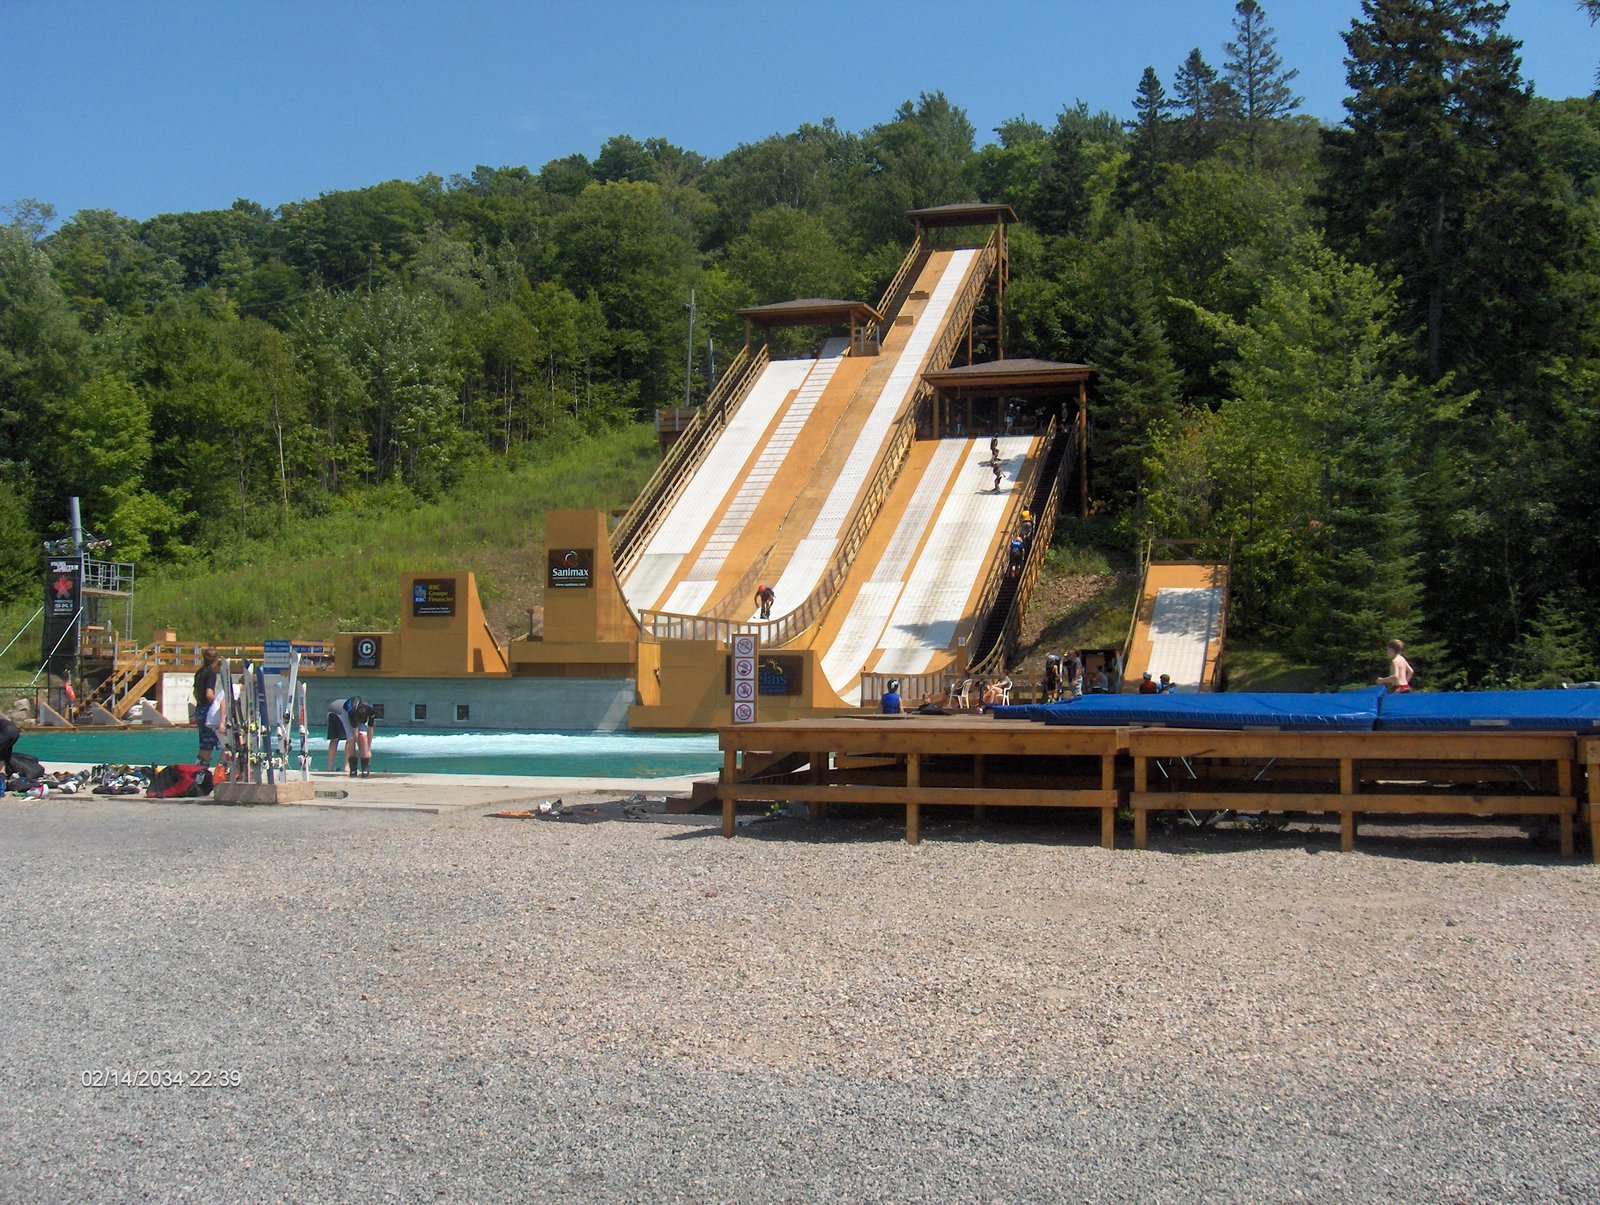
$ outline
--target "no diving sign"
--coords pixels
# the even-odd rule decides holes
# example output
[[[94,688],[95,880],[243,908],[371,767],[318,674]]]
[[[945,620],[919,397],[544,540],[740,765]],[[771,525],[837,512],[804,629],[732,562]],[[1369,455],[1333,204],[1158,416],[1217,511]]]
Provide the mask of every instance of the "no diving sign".
[[[757,666],[758,647],[756,637],[747,634],[734,636],[732,643],[731,687],[732,701],[732,721],[737,724],[747,724],[756,722]]]

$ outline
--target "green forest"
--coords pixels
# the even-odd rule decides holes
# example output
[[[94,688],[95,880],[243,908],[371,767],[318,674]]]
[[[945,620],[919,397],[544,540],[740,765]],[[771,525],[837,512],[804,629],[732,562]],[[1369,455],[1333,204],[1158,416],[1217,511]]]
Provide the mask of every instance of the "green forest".
[[[1146,536],[1205,539],[1234,557],[1233,632],[1322,667],[1332,682],[1365,679],[1385,637],[1406,638],[1424,685],[1527,685],[1600,676],[1600,562],[1595,503],[1600,477],[1600,99],[1534,96],[1503,23],[1507,5],[1475,0],[1366,0],[1347,32],[1346,118],[1332,128],[1304,115],[1264,7],[1242,0],[1215,44],[1132,79],[1124,115],[1069,102],[1048,122],[1018,115],[982,138],[954,99],[930,90],[859,133],[822,118],[710,159],[662,138],[612,137],[590,155],[375,185],[301,200],[133,220],[99,209],[60,219],[45,198],[12,202],[0,245],[0,601],[38,593],[40,540],[61,535],[69,494],[114,557],[183,574],[248,542],[342,509],[423,505],[476,478],[707,394],[708,339],[724,363],[742,341],[739,307],[804,296],[876,299],[911,240],[906,209],[973,199],[1015,208],[1006,354],[1093,363],[1094,530],[1129,547]],[[1575,35],[1600,11],[1593,0],[1572,9]],[[685,355],[690,290],[696,302],[695,353]]]

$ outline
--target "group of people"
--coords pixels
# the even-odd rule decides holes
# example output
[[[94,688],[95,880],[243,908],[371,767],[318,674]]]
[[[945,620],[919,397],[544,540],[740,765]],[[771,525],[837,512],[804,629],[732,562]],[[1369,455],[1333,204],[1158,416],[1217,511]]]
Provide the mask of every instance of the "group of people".
[[[1175,685],[1167,673],[1161,673],[1157,682],[1150,671],[1144,671],[1139,688],[1139,694],[1165,694],[1174,693]]]
[[[1110,693],[1111,679],[1103,662],[1092,671],[1086,669],[1081,652],[1075,649],[1063,654],[1049,654],[1046,660],[1044,680],[1045,701],[1054,702],[1085,695]]]

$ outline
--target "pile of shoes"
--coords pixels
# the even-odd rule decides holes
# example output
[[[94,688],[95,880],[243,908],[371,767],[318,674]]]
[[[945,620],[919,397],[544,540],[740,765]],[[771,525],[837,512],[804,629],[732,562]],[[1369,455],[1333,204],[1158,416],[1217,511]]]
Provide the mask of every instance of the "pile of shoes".
[[[142,795],[148,788],[154,767],[146,766],[134,767],[126,765],[107,765],[96,766],[87,774],[97,784],[91,790],[98,795]]]
[[[91,775],[90,771],[69,772],[65,771],[50,772],[42,771],[37,774],[13,773],[0,784],[0,794],[11,794],[33,798],[42,798],[54,794],[74,794],[87,791]]]

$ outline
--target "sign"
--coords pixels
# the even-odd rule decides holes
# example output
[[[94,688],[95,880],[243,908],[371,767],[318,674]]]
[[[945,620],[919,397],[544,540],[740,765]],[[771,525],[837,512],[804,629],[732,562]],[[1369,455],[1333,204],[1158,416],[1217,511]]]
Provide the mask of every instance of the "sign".
[[[732,721],[737,724],[755,723],[757,714],[756,705],[758,644],[754,635],[742,634],[734,637],[732,643],[732,654],[729,659],[730,691],[732,698]]]
[[[571,549],[561,550],[553,549],[548,552],[547,588],[590,588],[593,584],[594,553],[592,549]]]
[[[454,616],[456,603],[454,578],[442,579],[417,579],[413,585],[412,611],[413,617]]]
[[[80,557],[52,558],[46,561],[42,653],[47,668],[52,672],[65,672],[74,666],[79,650],[78,632],[82,602],[82,562]]]
[[[800,696],[803,692],[804,658],[794,654],[763,654],[741,657],[737,651],[737,637],[735,651],[729,660],[727,677],[728,687],[735,699],[739,699],[738,685],[741,680],[748,681],[754,685],[756,694],[763,696]]]
[[[361,635],[354,638],[352,642],[352,669],[379,669],[381,662],[381,637],[374,635]]]
[[[269,640],[263,642],[262,672],[271,673],[288,673],[291,663],[291,643],[286,640]]]

